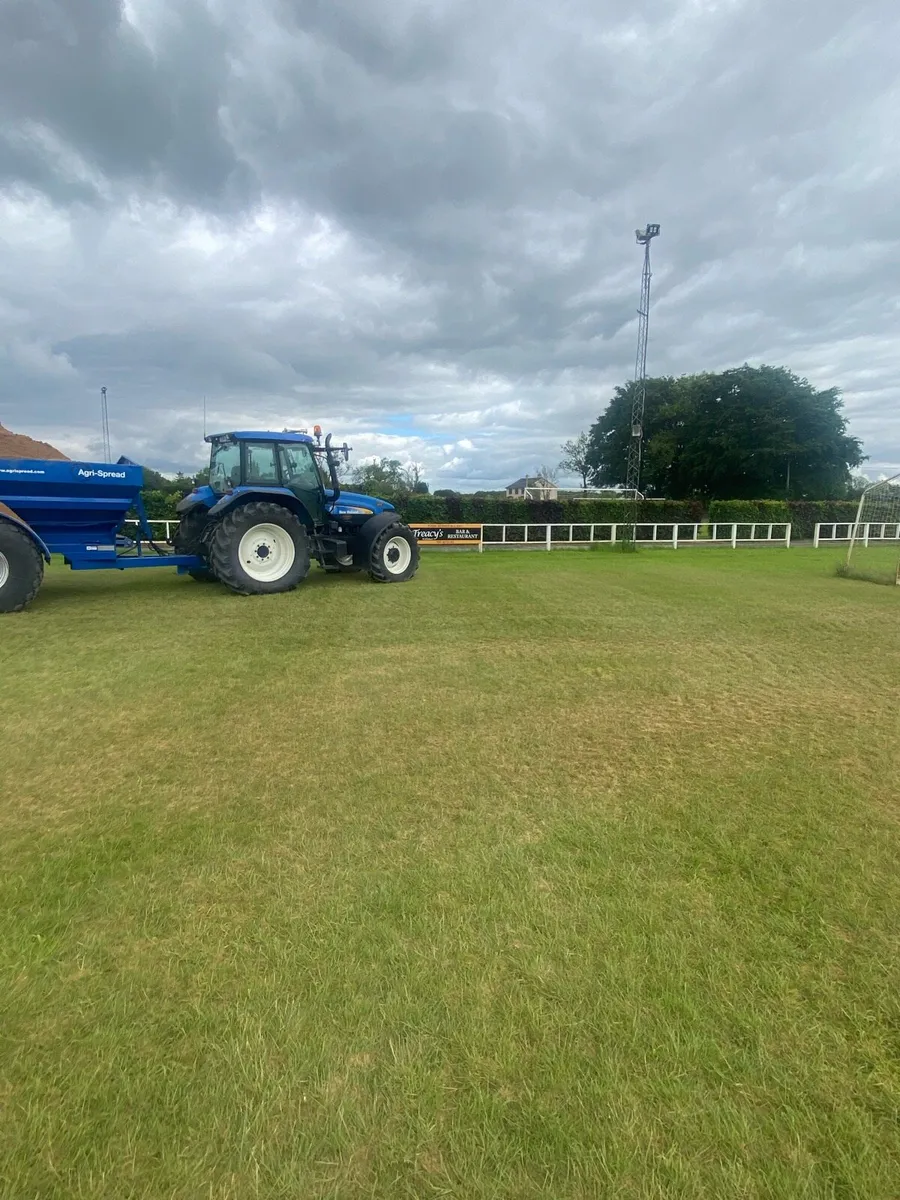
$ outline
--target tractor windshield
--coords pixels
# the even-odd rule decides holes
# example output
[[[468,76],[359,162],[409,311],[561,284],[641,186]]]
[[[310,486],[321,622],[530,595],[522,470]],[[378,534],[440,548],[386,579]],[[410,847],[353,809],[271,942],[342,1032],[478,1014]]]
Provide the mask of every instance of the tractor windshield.
[[[240,484],[241,466],[240,443],[232,441],[214,444],[211,455],[209,483],[215,492],[223,492]]]

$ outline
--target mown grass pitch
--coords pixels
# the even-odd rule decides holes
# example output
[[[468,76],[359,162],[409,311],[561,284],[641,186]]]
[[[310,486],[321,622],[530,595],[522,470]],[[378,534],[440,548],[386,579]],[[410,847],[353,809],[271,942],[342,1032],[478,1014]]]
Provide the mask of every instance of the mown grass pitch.
[[[900,594],[834,577],[835,552],[705,549],[624,554],[571,552],[427,556],[414,583],[395,587],[317,573],[294,594],[251,601],[165,573],[75,575],[54,567],[33,610],[0,622],[0,1195],[12,1198],[391,1198],[896,1197],[900,1192],[900,946],[898,802]]]

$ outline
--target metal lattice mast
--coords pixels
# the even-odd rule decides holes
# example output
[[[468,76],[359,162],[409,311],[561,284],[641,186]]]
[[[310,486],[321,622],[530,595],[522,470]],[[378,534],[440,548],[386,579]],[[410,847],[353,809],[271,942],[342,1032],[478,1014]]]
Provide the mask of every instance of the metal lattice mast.
[[[101,412],[104,461],[107,463],[111,462],[111,452],[107,398],[107,389],[104,385],[100,390],[101,394]]]
[[[629,522],[630,540],[634,541],[637,524],[642,452],[644,414],[646,391],[646,368],[648,344],[651,281],[650,247],[652,239],[660,234],[660,224],[648,224],[644,230],[636,230],[636,242],[644,247],[644,259],[640,303],[638,311],[639,319],[632,408],[626,472],[626,491],[632,495],[633,511]]]

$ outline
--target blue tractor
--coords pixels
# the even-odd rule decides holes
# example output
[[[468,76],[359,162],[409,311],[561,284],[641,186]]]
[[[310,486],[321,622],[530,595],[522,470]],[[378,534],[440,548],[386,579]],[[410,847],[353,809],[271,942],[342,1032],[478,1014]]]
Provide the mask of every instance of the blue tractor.
[[[313,558],[328,572],[367,571],[376,582],[399,582],[410,579],[418,568],[419,552],[415,534],[400,520],[393,506],[385,501],[341,490],[337,469],[339,456],[347,461],[349,447],[332,448],[330,434],[321,445],[321,431],[316,427],[316,440],[302,432],[265,433],[244,431],[208,436],[211,447],[209,483],[194,490],[178,504],[180,524],[173,543],[176,554],[200,556],[205,566],[190,573],[199,579],[212,578],[242,594],[288,591],[306,578]]]
[[[313,558],[327,572],[366,572],[378,583],[402,582],[414,576],[420,559],[415,535],[386,501],[340,489],[338,461],[348,459],[349,447],[334,448],[317,427],[313,438],[303,432],[232,432],[206,437],[211,446],[209,482],[188,494],[178,505],[180,522],[170,550],[155,543],[141,501],[143,470],[125,458],[114,465],[35,460],[0,460],[0,612],[20,611],[35,596],[52,553],[58,553],[75,570],[172,566],[198,580],[218,582],[245,596],[293,590],[308,574]],[[137,512],[139,529],[136,537],[125,536],[126,518],[130,510]]]

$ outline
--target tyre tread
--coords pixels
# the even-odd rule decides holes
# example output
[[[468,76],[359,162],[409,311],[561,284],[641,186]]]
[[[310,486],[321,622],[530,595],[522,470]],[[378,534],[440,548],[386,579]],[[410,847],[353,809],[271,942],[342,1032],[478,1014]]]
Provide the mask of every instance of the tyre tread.
[[[34,600],[43,582],[44,570],[44,558],[37,546],[28,534],[11,522],[0,519],[0,530],[4,535],[9,534],[13,540],[13,544],[20,543],[24,551],[32,557],[34,567],[31,581],[25,592],[10,607],[0,609],[3,612],[17,613],[23,610]]]
[[[298,517],[283,505],[262,501],[252,501],[226,513],[216,522],[208,539],[208,559],[215,578],[233,591],[241,595],[262,594],[273,594],[267,589],[261,590],[251,589],[235,572],[232,562],[232,555],[235,539],[239,540],[243,531],[239,527],[239,518],[249,518],[253,524],[262,524],[275,518],[288,519],[298,527],[306,544],[306,570],[294,583],[272,590],[283,592],[293,590],[306,577],[310,563],[306,529]]]
[[[398,521],[382,529],[374,540],[371,548],[369,566],[369,574],[373,581],[380,583],[388,583],[405,582],[413,578],[419,567],[419,549],[415,537],[405,524]],[[398,531],[409,533],[412,539],[412,557],[411,571],[400,580],[387,572],[381,564],[382,559],[381,552],[382,547],[396,535]]]

